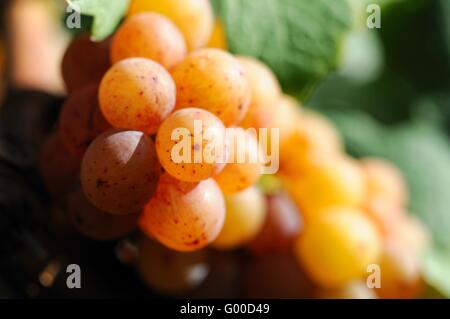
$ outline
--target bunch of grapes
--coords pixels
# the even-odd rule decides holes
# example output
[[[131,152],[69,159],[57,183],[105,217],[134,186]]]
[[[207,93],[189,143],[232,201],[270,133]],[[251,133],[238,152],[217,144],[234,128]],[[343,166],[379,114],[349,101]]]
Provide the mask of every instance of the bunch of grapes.
[[[143,281],[157,291],[166,294],[180,294],[200,285],[209,292],[221,277],[213,274],[217,250],[227,260],[231,251],[242,248],[252,257],[245,264],[244,295],[269,297],[280,296],[301,297],[318,290],[317,296],[352,297],[374,296],[364,282],[369,264],[379,264],[381,269],[381,288],[375,291],[380,297],[415,296],[420,289],[419,255],[426,241],[426,235],[420,224],[406,213],[407,191],[402,176],[396,168],[380,159],[357,160],[345,155],[340,137],[333,125],[320,115],[302,108],[295,99],[284,94],[276,77],[268,67],[254,58],[233,55],[227,51],[226,38],[222,24],[214,17],[209,0],[133,0],[125,20],[112,37],[100,43],[92,42],[87,34],[76,37],[67,50],[62,65],[62,71],[69,95],[62,109],[57,133],[50,137],[41,154],[40,169],[43,180],[59,209],[54,210],[84,235],[97,240],[114,240],[135,232],[137,240],[131,245],[121,245],[119,256],[135,266]],[[280,169],[277,174],[262,176],[264,163],[249,160],[254,155],[261,157],[260,135],[250,133],[264,128],[269,130],[269,149],[280,155]],[[234,269],[221,265],[230,282],[238,281]],[[231,127],[237,134],[230,137],[227,133]],[[210,156],[203,156],[207,149]]]

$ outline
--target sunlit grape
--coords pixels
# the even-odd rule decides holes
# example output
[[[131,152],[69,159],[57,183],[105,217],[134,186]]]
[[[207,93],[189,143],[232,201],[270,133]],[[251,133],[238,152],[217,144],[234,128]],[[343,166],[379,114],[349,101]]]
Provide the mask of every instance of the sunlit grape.
[[[255,238],[255,237],[262,228],[266,215],[266,204],[264,196],[258,188],[254,187],[250,187],[242,192],[225,197],[226,205],[226,216],[223,228],[218,237],[213,243],[213,247],[221,250],[233,249],[246,244]]]
[[[319,284],[324,287],[340,287],[366,274],[368,266],[377,262],[381,251],[381,240],[378,231],[371,221],[360,211],[349,208],[331,208],[317,215],[306,223],[305,228],[297,243],[295,250],[299,260],[311,277]]]
[[[83,34],[74,38],[74,39],[69,46],[63,58],[62,65],[62,75],[67,89],[69,93],[85,86],[90,83],[98,83],[106,72],[110,66],[109,52],[111,43],[110,39],[107,39],[102,42],[95,42],[91,40],[89,34]]]
[[[119,128],[137,130],[143,131],[148,134],[154,134],[163,120],[171,113],[175,105],[176,91],[174,82],[166,70],[160,64],[144,58],[130,58],[116,63],[106,74],[103,78],[100,86],[99,95],[100,107],[105,117],[113,127]]]
[[[72,93],[65,102],[60,115],[59,124],[59,133],[64,144],[71,153],[76,156],[82,156],[93,139],[105,131],[111,128],[109,124],[105,119],[98,106],[98,87],[96,83],[77,90]]]
[[[88,148],[83,159],[81,170],[81,180],[84,192],[88,199],[99,209],[112,214],[126,214],[140,211],[154,193],[158,182],[160,169],[153,141],[140,131],[128,131],[112,130],[104,133],[95,139]]]
[[[161,177],[156,194],[147,205],[140,221],[140,225],[142,230],[159,241],[166,246],[179,251],[191,251],[198,250],[206,246],[216,239],[223,226],[225,215],[225,205],[223,195],[215,181],[213,179],[209,179],[196,183],[182,182],[164,173]]]
[[[141,237],[138,243],[139,255],[137,266],[138,272],[143,281],[152,289],[159,293],[177,295],[193,289],[202,283],[209,273],[209,264],[208,255],[205,250],[187,253],[181,253],[171,250],[148,238]]]
[[[237,59],[227,52],[217,49],[203,49],[191,53],[180,63],[170,71],[177,85],[177,99],[176,108],[195,107],[202,108],[214,114],[222,120],[226,126],[236,125],[241,121],[247,112],[251,97],[250,89],[243,68]]]
[[[207,43],[213,29],[214,17],[211,5],[209,0],[131,0],[128,16],[143,12],[151,11],[159,13],[168,17],[175,23],[183,34],[186,40],[189,49],[194,50],[205,46]]]
[[[220,120],[212,114],[204,110],[195,108],[188,108],[177,111],[172,114],[163,122],[158,131],[156,139],[156,147],[161,164],[168,173],[179,180],[190,182],[196,182],[213,176],[219,173],[224,168],[228,155],[228,150],[226,146],[226,133],[225,128]]]
[[[211,48],[215,48],[225,50],[227,50],[228,46],[225,31],[223,24],[220,20],[216,19],[214,25],[213,31],[206,47]]]
[[[186,44],[183,36],[176,26],[167,18],[158,14],[148,12],[132,16],[125,20],[113,37],[111,51],[111,61],[115,63],[126,58],[139,57],[147,58],[156,61],[166,68],[170,68],[182,60],[186,54]]]

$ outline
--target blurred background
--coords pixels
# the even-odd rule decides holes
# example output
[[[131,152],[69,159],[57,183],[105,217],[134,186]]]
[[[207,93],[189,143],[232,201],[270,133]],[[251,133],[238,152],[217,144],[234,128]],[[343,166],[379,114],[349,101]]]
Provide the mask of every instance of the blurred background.
[[[230,50],[235,53],[253,55],[267,63],[279,77],[284,89],[299,99],[305,107],[321,113],[336,125],[343,137],[348,152],[355,157],[375,156],[384,158],[395,164],[405,176],[410,193],[409,211],[423,222],[431,236],[431,247],[422,258],[424,272],[421,293],[413,297],[449,297],[450,291],[450,0],[384,0],[372,1],[348,0],[354,16],[337,37],[331,37],[344,23],[345,17],[330,26],[327,17],[311,21],[303,19],[305,25],[310,22],[318,36],[309,45],[319,52],[315,55],[308,51],[297,58],[307,57],[290,72],[280,57],[295,57],[296,39],[288,46],[277,40],[278,31],[292,26],[285,21],[305,18],[294,13],[269,17],[262,27],[263,5],[230,6],[226,0],[213,1],[215,12],[223,21]],[[61,69],[62,58],[72,38],[77,34],[89,30],[91,19],[83,16],[83,30],[67,30],[66,25],[66,2],[55,0],[2,0],[0,4],[0,115],[0,298],[79,297],[95,298],[144,296],[155,298],[167,296],[172,287],[156,282],[150,290],[128,265],[135,254],[134,235],[118,241],[102,243],[89,240],[77,234],[58,214],[60,208],[43,185],[37,164],[43,142],[54,131],[60,108],[66,95]],[[165,259],[160,268],[177,269],[191,264],[191,277],[182,284],[181,291],[194,282],[198,287],[180,295],[205,298],[224,297],[303,298],[316,296],[313,285],[289,255],[253,257],[242,251],[222,253],[212,251],[198,253],[189,260],[179,260],[159,246],[151,248],[154,260]],[[69,263],[80,264],[83,270],[83,289],[67,290],[65,270]],[[364,9],[371,2],[380,4],[382,11],[381,29],[367,29],[366,21],[370,14]],[[333,297],[367,297],[357,284],[350,292],[329,294]],[[268,36],[274,36],[272,51],[251,43],[268,43]],[[333,53],[323,51],[327,42],[333,42]],[[161,273],[161,280],[171,280],[173,273]],[[55,161],[55,169],[71,164]],[[291,36],[301,34],[302,30],[293,29]],[[252,32],[240,32],[243,25]]]

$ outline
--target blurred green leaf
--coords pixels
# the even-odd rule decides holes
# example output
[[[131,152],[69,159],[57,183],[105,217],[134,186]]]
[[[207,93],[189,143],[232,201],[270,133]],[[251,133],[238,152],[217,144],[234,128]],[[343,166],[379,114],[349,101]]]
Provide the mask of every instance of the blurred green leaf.
[[[427,283],[446,296],[450,298],[450,250],[441,250],[437,248],[429,250],[426,254],[424,259],[425,261],[425,265],[424,276]]]
[[[287,91],[305,92],[336,67],[339,59],[339,50],[344,37],[353,24],[353,12],[347,0],[257,0],[220,0],[216,5],[226,28],[230,50],[236,54],[255,56],[269,65],[278,76],[284,87]]]
[[[129,4],[129,0],[113,0],[115,1],[107,0],[67,0],[73,7],[80,10],[81,14],[93,17],[92,30],[92,38],[97,41],[101,41],[103,40],[113,33],[128,9]]]

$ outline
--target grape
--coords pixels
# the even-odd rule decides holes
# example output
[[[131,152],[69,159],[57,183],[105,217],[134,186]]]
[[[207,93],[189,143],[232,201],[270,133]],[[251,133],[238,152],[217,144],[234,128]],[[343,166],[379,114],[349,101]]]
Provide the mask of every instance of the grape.
[[[295,205],[289,197],[284,192],[280,192],[267,196],[267,216],[262,229],[256,237],[250,244],[249,247],[252,252],[257,255],[283,253],[287,253],[291,251],[295,240],[302,229],[302,222],[300,217],[300,213]]]
[[[81,179],[83,190],[88,199],[100,210],[113,214],[126,214],[140,211],[156,190],[160,169],[153,141],[142,132],[132,131],[111,130],[104,133],[95,139],[88,148],[82,161],[81,174]]]
[[[276,77],[268,67],[256,59],[249,57],[238,57],[238,59],[245,71],[250,87],[252,97],[248,112],[240,125],[246,128],[250,127],[258,129],[259,128],[269,128],[273,118],[274,111],[281,95],[281,90],[280,85]]]
[[[110,66],[109,54],[111,41],[107,39],[102,42],[95,42],[91,41],[89,34],[82,34],[73,39],[65,52],[62,63],[62,75],[68,92],[70,93],[90,83],[98,83],[106,72]]]
[[[391,233],[396,232],[398,226],[401,222],[406,216],[406,213],[404,209],[398,205],[387,200],[383,197],[373,197],[366,200],[364,204],[364,211],[367,215],[377,226],[381,233],[385,236]]]
[[[227,138],[229,139],[230,153],[228,162],[223,171],[216,176],[214,178],[224,193],[225,194],[231,194],[239,192],[251,186],[256,183],[260,176],[262,169],[259,159],[259,148],[258,141],[255,135],[241,128],[235,128],[230,130],[229,128]]]
[[[213,247],[218,249],[225,250],[233,249],[246,244],[255,238],[255,237],[262,228],[266,214],[266,204],[264,196],[258,188],[254,187],[251,187],[239,193],[225,197],[226,205],[226,216],[223,228],[218,237],[213,243]]]
[[[322,210],[332,206],[361,207],[365,196],[365,181],[360,167],[353,159],[347,158],[337,158],[331,161],[330,158],[311,163],[302,175],[295,178],[288,177],[284,179],[287,189],[294,200],[300,208],[306,219]]]
[[[166,68],[171,68],[185,57],[186,53],[186,44],[183,36],[176,26],[169,20],[165,17],[155,13],[148,12],[139,14],[128,18],[117,31],[112,41],[111,54],[111,61],[115,63],[126,58],[139,57],[147,58],[156,61]]]
[[[364,281],[354,281],[346,285],[337,289],[333,289],[323,290],[319,291],[316,296],[321,299],[377,299],[377,296],[373,289],[370,289]]]
[[[139,257],[137,265],[138,272],[143,281],[156,291],[160,293],[177,295],[193,289],[202,283],[209,273],[209,264],[208,255],[205,250],[187,253],[181,253],[170,250],[154,241],[147,238],[140,238],[138,243],[139,251]]]
[[[216,19],[215,21],[213,30],[210,38],[206,47],[211,48],[215,48],[225,50],[229,49],[228,48],[228,46],[225,31],[223,24],[220,20]]]
[[[303,111],[300,117],[296,119],[296,127],[287,134],[282,136],[280,147],[280,168],[283,173],[290,175],[301,174],[308,169],[309,163],[324,159],[328,159],[333,158],[343,153],[343,145],[339,134],[336,128],[324,117],[319,114],[312,111]]]
[[[98,87],[96,84],[92,84],[75,91],[69,96],[64,105],[60,115],[59,124],[59,133],[63,142],[69,151],[75,156],[82,156],[93,139],[105,131],[111,128],[109,124],[105,119],[99,108],[97,95]]]
[[[177,99],[176,108],[195,107],[199,107],[211,112],[220,118],[226,126],[236,125],[241,121],[247,112],[251,97],[250,88],[244,73],[244,70],[236,59],[231,55],[219,49],[202,49],[189,54],[186,59],[173,68],[171,72],[177,86]]]
[[[105,117],[114,127],[126,129],[138,130],[143,131],[148,134],[154,134],[163,120],[171,113],[175,105],[176,94],[176,90],[174,82],[166,70],[160,65],[150,60],[142,58],[130,58],[116,63],[106,74],[101,82],[99,94],[100,107]]]
[[[295,249],[298,259],[312,278],[323,287],[336,288],[344,285],[366,274],[368,266],[377,262],[379,257],[381,248],[380,237],[375,226],[371,222],[361,211],[350,208],[341,208],[335,207],[322,212],[309,220],[296,245]]]
[[[311,298],[312,284],[291,255],[287,254],[281,254],[271,256],[257,257],[250,260],[244,269],[243,279],[244,283],[244,297],[253,299],[283,299],[287,298],[291,299],[306,298]]]
[[[40,157],[39,156],[38,168],[44,184],[46,188],[52,196],[57,199],[64,195],[69,188],[78,177],[80,165],[80,159],[73,156],[69,153],[63,144],[59,135],[60,134],[55,133],[48,138],[42,147]]]
[[[158,131],[156,139],[156,147],[161,164],[168,173],[179,180],[190,182],[196,182],[210,177],[219,173],[224,168],[228,155],[228,149],[226,143],[226,130],[222,123],[216,116],[202,109],[190,108],[177,111],[172,114],[163,122]]]
[[[383,197],[392,202],[402,206],[406,205],[408,198],[408,190],[404,179],[399,169],[392,164],[382,159],[372,158],[366,158],[361,160],[362,167],[367,179],[369,197]]]
[[[105,241],[117,239],[126,235],[136,228],[139,214],[135,213],[124,215],[113,215],[102,211],[93,206],[87,199],[80,189],[77,189],[67,195],[67,211],[71,224],[82,234],[92,239]]]
[[[131,2],[128,16],[142,12],[151,11],[159,13],[168,17],[176,24],[185,37],[189,50],[194,50],[205,46],[213,30],[214,16],[209,0],[134,0]]]
[[[198,250],[206,246],[215,240],[223,226],[225,215],[225,205],[223,195],[215,181],[213,179],[209,179],[196,183],[189,183],[180,181],[164,173],[161,177],[156,194],[146,206],[140,222],[141,229],[149,235],[154,237],[163,244],[168,247],[180,251],[191,251]]]

